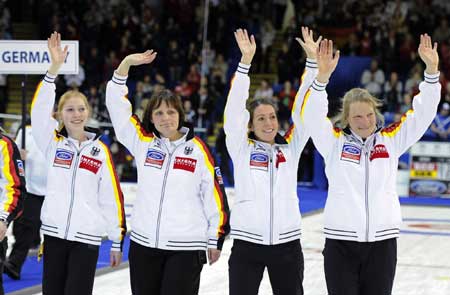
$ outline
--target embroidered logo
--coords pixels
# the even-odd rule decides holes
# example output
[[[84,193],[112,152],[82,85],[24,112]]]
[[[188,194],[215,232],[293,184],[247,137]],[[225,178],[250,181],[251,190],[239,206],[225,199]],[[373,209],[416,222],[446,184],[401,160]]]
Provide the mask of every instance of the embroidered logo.
[[[186,146],[184,150],[184,154],[187,155],[188,155],[192,154],[193,150],[193,147],[187,146]]]
[[[148,166],[160,169],[162,168],[165,159],[165,155],[166,155],[164,152],[153,149],[149,149],[147,152],[146,158],[144,164],[144,166]]]
[[[25,174],[23,162],[22,160],[16,160],[18,169],[18,172],[20,176],[25,176]]]
[[[276,161],[276,168],[278,168],[280,163],[286,162],[286,159],[281,149],[279,149],[277,150]]]
[[[97,156],[100,152],[101,151],[100,148],[96,147],[92,147],[91,151],[90,152],[91,155],[93,156]]]
[[[267,154],[258,152],[252,152],[250,156],[250,168],[255,169],[267,171],[268,169],[269,160],[269,156]]]
[[[173,169],[179,169],[188,171],[193,173],[195,171],[196,165],[197,160],[191,158],[177,157],[176,156],[174,164]]]
[[[384,144],[378,144],[374,146],[370,153],[370,161],[371,161],[378,158],[389,158],[389,154]]]
[[[96,174],[101,166],[102,166],[102,162],[99,160],[82,155],[81,160],[79,166],[80,169],[85,169],[92,172],[92,173]]]
[[[215,167],[214,170],[215,168],[215,172],[216,178],[217,180],[220,185],[223,185],[224,181],[223,183],[223,180],[221,172],[220,167]]]
[[[361,153],[361,148],[355,145],[346,143],[343,146],[341,156],[341,160],[347,161],[359,164],[360,163]]]
[[[53,165],[54,167],[58,167],[68,169],[70,169],[71,165],[73,160],[74,152],[62,149],[57,149],[56,151],[54,160]]]

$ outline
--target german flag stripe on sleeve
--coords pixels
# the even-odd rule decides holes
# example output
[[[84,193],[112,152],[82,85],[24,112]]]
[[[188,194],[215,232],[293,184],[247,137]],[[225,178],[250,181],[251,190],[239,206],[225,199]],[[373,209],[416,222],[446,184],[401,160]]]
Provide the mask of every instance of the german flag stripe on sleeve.
[[[40,92],[40,90],[42,86],[43,81],[40,81],[38,85],[33,96],[31,104],[31,111],[33,111],[35,102],[39,92]]]
[[[152,133],[148,133],[143,127],[139,119],[136,115],[134,115],[130,117],[130,120],[135,128],[140,140],[147,142],[151,142],[154,138],[154,136]]]
[[[294,132],[293,132],[295,128],[295,125],[293,124],[291,124],[285,134],[284,137],[287,142],[288,142],[289,144],[292,139]]]
[[[337,138],[339,138],[342,134],[342,129],[341,129],[337,127],[333,127],[333,135]],[[329,120],[329,118],[327,118],[325,119]]]
[[[296,97],[295,97],[291,112],[292,112],[292,116],[294,111],[295,112],[298,103],[299,97],[299,92],[297,92]],[[303,83],[304,78],[307,70],[305,69],[300,79],[299,88],[300,90],[300,88]],[[301,107],[301,111],[302,111],[304,103],[304,99]]]
[[[115,168],[109,148],[102,142],[100,140],[100,145],[103,149],[105,153],[106,157],[106,162],[108,170],[111,176],[112,181],[112,185],[114,192],[114,197],[116,202],[117,208],[117,216],[119,221],[119,225],[122,229],[121,236],[121,241],[123,242],[126,231],[126,224],[124,208],[124,202],[123,193],[121,189],[120,184]]]
[[[10,213],[16,208],[21,192],[20,188],[21,186],[21,181],[16,168],[14,154],[14,149],[12,141],[8,137],[3,136],[0,140],[0,144],[2,155],[3,161],[2,174],[6,180],[5,191],[6,201],[4,204],[3,210]]]
[[[415,112],[411,109],[404,114],[402,116],[399,122],[396,122],[391,124],[385,128],[384,127],[381,131],[381,135],[391,137],[395,136],[400,129],[403,123],[406,119],[408,115],[411,115]]]
[[[211,175],[214,180],[214,197],[220,217],[219,220],[219,225],[217,235],[219,237],[225,234],[225,229],[224,227],[227,223],[227,217],[224,204],[223,195],[218,182],[215,176],[214,165],[214,160],[208,148],[202,140],[196,136],[192,141],[199,147],[202,152],[204,156],[206,166]]]

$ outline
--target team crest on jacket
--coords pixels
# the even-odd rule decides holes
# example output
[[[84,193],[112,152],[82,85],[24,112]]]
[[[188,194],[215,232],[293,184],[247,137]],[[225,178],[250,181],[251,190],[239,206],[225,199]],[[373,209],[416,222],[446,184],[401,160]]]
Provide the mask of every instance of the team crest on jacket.
[[[370,161],[371,161],[378,158],[389,158],[389,154],[385,146],[386,145],[380,144],[376,144],[371,151],[370,156]]]
[[[188,171],[193,173],[195,171],[196,165],[197,160],[196,159],[180,157],[175,157],[175,161],[174,164],[173,169],[179,169]]]
[[[17,162],[18,172],[20,176],[25,176],[25,174],[23,162],[22,160],[16,160]]]
[[[346,142],[343,146],[341,154],[341,160],[347,161],[359,164],[360,163],[361,153],[361,148],[355,145],[347,143]]]
[[[100,148],[93,146],[90,152],[90,154],[93,156],[97,156],[100,152],[101,151]]]
[[[79,167],[81,169],[85,169],[92,172],[92,173],[97,174],[97,173],[99,169],[102,165],[102,162],[96,159],[88,157],[84,155],[81,158],[80,164]]]
[[[261,170],[266,171],[268,170],[269,158],[269,157],[267,154],[259,152],[252,152],[250,155],[250,168],[253,169]]]
[[[56,151],[54,160],[53,165],[55,167],[65,168],[66,169],[70,169],[73,160],[74,154],[74,152],[62,149],[57,149]]]
[[[166,154],[164,152],[153,149],[149,149],[147,152],[146,158],[144,164],[144,166],[148,166],[160,169],[162,168],[165,158]]]
[[[184,154],[187,155],[188,155],[192,154],[193,150],[193,147],[189,146],[186,146],[184,150]]]

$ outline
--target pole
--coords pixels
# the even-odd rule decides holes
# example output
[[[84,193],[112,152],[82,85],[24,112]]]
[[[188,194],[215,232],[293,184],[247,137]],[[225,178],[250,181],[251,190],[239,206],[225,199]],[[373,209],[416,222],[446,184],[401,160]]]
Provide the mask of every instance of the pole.
[[[26,89],[27,76],[26,73],[23,77],[23,80],[21,84],[22,90],[22,117],[21,128],[22,132],[21,141],[21,145],[22,149],[26,149],[26,142],[25,144],[26,137],[25,133],[26,135],[27,108]]]

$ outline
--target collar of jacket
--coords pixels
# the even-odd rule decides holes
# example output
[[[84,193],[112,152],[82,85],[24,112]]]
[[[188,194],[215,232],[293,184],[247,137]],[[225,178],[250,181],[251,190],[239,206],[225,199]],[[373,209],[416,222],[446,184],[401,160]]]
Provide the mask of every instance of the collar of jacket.
[[[192,124],[185,122],[183,122],[180,129],[177,130],[181,131],[183,128],[189,129],[187,131],[186,137],[186,141],[193,139],[195,135],[194,130],[194,128]],[[157,128],[152,128],[151,132],[157,137],[160,139],[161,139],[161,135],[160,134],[156,129]],[[181,133],[185,134],[184,132]]]
[[[85,132],[91,133],[95,135],[93,139],[92,137],[92,140],[96,140],[101,137],[102,133],[100,129],[90,127],[86,126],[84,129]],[[56,130],[56,136],[59,137],[63,137],[68,138],[68,134],[66,129],[65,126],[59,130]]]
[[[275,144],[280,145],[286,145],[288,144],[286,140],[283,136],[278,133],[277,133],[275,137]],[[254,132],[249,132],[248,137],[250,140],[254,141],[261,142],[260,140],[256,139]]]
[[[347,138],[349,137],[355,140],[361,144],[362,144],[371,138],[376,134],[382,130],[383,126],[377,125],[377,127],[375,131],[369,137],[364,140],[359,136],[353,132],[351,131],[350,127],[345,127],[347,128],[342,129],[343,132]]]

